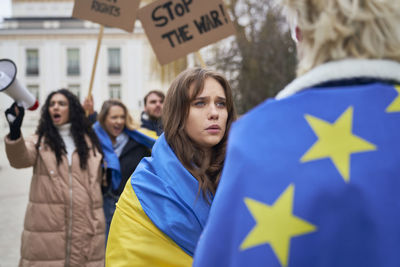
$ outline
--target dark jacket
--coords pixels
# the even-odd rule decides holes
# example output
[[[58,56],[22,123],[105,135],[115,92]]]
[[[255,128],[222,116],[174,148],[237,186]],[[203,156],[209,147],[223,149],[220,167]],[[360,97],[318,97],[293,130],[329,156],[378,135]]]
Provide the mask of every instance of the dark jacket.
[[[156,120],[152,120],[147,113],[143,111],[141,115],[141,127],[154,131],[158,134],[156,135],[159,136],[162,134],[163,130],[161,119]]]
[[[127,181],[143,157],[147,157],[151,155],[151,151],[143,145],[130,138],[129,139],[126,145],[125,145],[121,154],[119,157],[121,174],[122,179],[118,189],[112,193],[116,194],[114,195],[120,196],[124,188]],[[107,170],[107,177],[108,185],[106,189],[111,185],[111,172]]]

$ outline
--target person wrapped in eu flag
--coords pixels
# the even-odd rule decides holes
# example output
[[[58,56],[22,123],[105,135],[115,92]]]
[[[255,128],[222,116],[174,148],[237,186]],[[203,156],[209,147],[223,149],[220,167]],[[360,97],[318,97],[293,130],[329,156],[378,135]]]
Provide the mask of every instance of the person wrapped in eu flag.
[[[228,144],[225,166],[206,226],[201,236],[195,253],[193,266],[262,266],[277,267],[322,266],[326,267],[349,266],[391,267],[400,265],[400,137],[400,2],[380,0],[281,0],[297,41],[298,60],[297,77],[273,99],[267,100],[252,110],[233,125]]]
[[[224,161],[228,130],[236,116],[231,89],[225,78],[217,72],[200,68],[193,68],[183,72],[176,77],[168,91],[163,110],[164,133],[159,137],[153,147],[151,157],[143,158],[127,183],[118,203],[112,222],[106,250],[106,266],[114,267],[129,266],[190,266],[197,242],[206,222],[212,200],[216,190]]]

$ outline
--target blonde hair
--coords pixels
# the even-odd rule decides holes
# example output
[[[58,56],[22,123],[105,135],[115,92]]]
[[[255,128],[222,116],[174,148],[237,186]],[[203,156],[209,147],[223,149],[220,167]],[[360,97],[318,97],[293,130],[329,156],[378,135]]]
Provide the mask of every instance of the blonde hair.
[[[381,59],[386,59],[400,61],[400,0],[278,0],[283,7],[289,22],[295,22],[301,31],[301,41],[298,47],[299,51],[299,62],[296,74],[300,75],[321,64],[330,61],[348,58]]]
[[[100,111],[98,118],[98,120],[101,126],[105,129],[105,121],[111,107],[114,106],[119,106],[123,109],[126,116],[125,121],[125,127],[131,130],[135,130],[135,129],[139,128],[139,124],[134,121],[127,108],[120,100],[116,99],[105,100]]]

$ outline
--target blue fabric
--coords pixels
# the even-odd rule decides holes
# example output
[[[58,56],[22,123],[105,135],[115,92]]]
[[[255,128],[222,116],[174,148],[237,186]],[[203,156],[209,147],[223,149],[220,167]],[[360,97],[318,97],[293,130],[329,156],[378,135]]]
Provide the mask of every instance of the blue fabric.
[[[118,156],[114,153],[114,148],[113,150],[112,142],[105,130],[102,128],[99,122],[96,122],[93,126],[101,145],[106,163],[107,163],[107,168],[111,170],[111,174],[112,180],[111,178],[112,187],[114,190],[118,189],[119,185],[121,181],[120,165]]]
[[[198,196],[198,182],[185,168],[180,162],[166,141],[163,133],[157,140],[153,148],[151,157],[144,158],[139,164],[131,177],[131,183],[134,191],[138,198],[143,209],[146,214],[157,227],[168,236],[187,253],[192,256],[194,252],[199,236],[203,229],[207,219],[209,211],[209,205],[200,193]]]
[[[309,89],[282,100],[268,100],[245,115],[233,125],[230,135],[225,166],[206,226],[195,253],[193,266],[231,266],[285,266],[330,267],[345,266],[382,267],[399,266],[400,258],[400,96],[392,84],[374,83],[360,86],[334,87]],[[349,163],[348,180],[338,170],[331,157],[309,160],[301,160],[314,145],[329,131],[316,133],[309,123],[310,116],[333,125],[352,110],[351,133],[376,148],[365,146],[365,151],[352,153],[348,159],[342,156],[340,164]],[[291,237],[286,245],[281,232],[294,230],[286,220],[276,224],[276,228],[271,227],[277,221],[280,214],[268,217],[270,211],[281,205],[292,205],[291,213],[310,227],[305,232]],[[246,246],[253,230],[259,232],[252,246]],[[350,149],[339,142],[332,144],[337,150]],[[397,111],[389,111],[388,107],[397,100]],[[278,236],[279,245],[269,234]],[[288,255],[276,253],[285,250]],[[253,214],[269,219],[262,220]],[[283,198],[290,200],[282,203]],[[249,208],[252,202],[254,209]]]
[[[99,122],[96,122],[93,127],[97,135],[101,145],[106,163],[107,163],[107,168],[111,170],[111,182],[113,190],[117,190],[119,186],[122,179],[121,176],[119,157],[115,153],[112,144],[111,140],[105,130],[101,126]],[[127,134],[131,138],[139,143],[151,148],[155,141],[156,140],[144,134],[134,130],[130,130],[126,128],[122,131]]]

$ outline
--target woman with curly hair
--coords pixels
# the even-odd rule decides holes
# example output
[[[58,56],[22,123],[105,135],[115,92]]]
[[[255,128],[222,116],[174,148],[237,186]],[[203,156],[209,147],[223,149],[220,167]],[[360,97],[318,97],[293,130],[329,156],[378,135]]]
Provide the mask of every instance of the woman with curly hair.
[[[120,198],[112,222],[106,250],[106,266],[190,266],[195,247],[207,219],[210,206],[218,185],[224,161],[228,131],[236,116],[231,89],[227,81],[221,74],[205,69],[196,68],[186,70],[177,76],[168,91],[163,110],[164,133],[157,140],[152,150],[152,156],[141,161],[127,184]]]
[[[24,227],[22,237],[20,266],[104,266],[105,222],[102,204],[101,184],[102,176],[102,153],[97,137],[85,115],[84,111],[77,97],[65,89],[60,89],[49,94],[41,111],[41,117],[35,134],[25,139],[22,135],[20,130],[24,114],[24,109],[15,103],[6,111],[6,116],[10,126],[10,132],[5,139],[7,157],[12,167],[17,168],[33,167],[33,173],[30,190],[29,203],[26,211]]]

